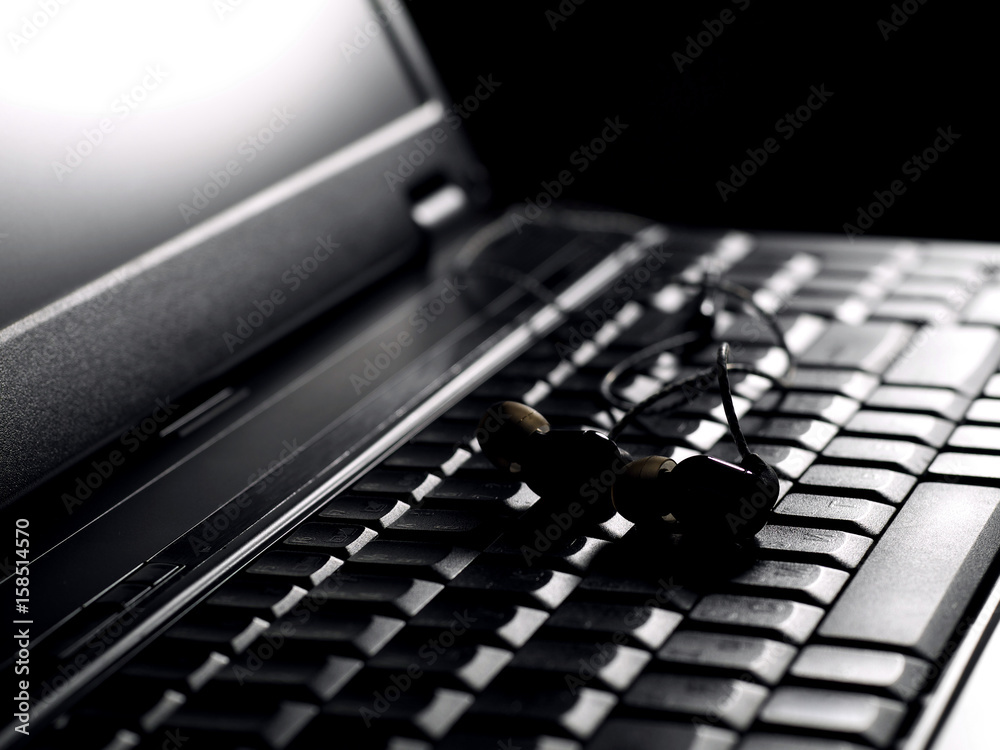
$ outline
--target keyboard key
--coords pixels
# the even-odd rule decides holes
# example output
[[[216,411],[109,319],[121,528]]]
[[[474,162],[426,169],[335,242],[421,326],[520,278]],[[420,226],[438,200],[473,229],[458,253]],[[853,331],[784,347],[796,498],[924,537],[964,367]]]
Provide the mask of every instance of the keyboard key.
[[[335,498],[317,514],[320,519],[341,523],[355,523],[364,525],[379,532],[390,525],[408,511],[410,506],[402,501],[388,498],[343,495]]]
[[[245,569],[245,573],[252,576],[281,579],[300,584],[307,589],[318,584],[327,578],[344,563],[340,560],[329,555],[304,553],[280,550],[269,550],[259,557]]]
[[[411,444],[401,447],[383,462],[383,466],[390,469],[417,470],[432,472],[441,476],[450,476],[466,461],[472,456],[471,451],[445,444]],[[507,396],[507,398],[519,398],[519,396]]]
[[[865,401],[878,386],[879,381],[875,376],[859,371],[821,369],[798,366],[796,370],[791,384],[796,390],[835,393],[857,401]]]
[[[867,537],[836,530],[802,528],[777,525],[771,522],[756,534],[755,540],[765,556],[771,556],[783,559],[810,561],[846,569],[852,569],[858,565],[873,542]]]
[[[1000,398],[1000,374],[991,376],[984,389],[982,395],[991,398]]]
[[[547,733],[582,740],[588,739],[599,728],[618,700],[616,695],[584,686],[570,692],[562,682],[554,688],[547,684],[508,682],[500,686],[493,686],[477,700],[470,712],[470,716],[475,715],[477,719],[489,719],[498,726],[498,731],[515,726],[524,731]]]
[[[203,707],[187,705],[174,714],[162,732],[154,735],[150,742],[150,747],[168,747],[177,745],[177,737],[182,736],[194,740],[196,746],[264,747],[273,750],[281,750],[289,746],[317,714],[319,709],[315,706],[296,702],[286,701],[269,708],[237,702],[220,707],[213,706]]]
[[[782,377],[788,370],[789,364],[788,355],[782,348],[775,346],[766,347],[762,346],[750,346],[737,343],[732,348],[730,355],[730,361],[742,363],[753,367],[761,372],[774,377]],[[692,359],[695,364],[702,365],[711,365],[716,362],[718,353],[718,345],[713,345],[696,354]]]
[[[742,421],[741,426],[747,438],[757,441],[786,443],[797,447],[816,452],[821,451],[838,432],[837,426],[826,422],[805,418],[778,418],[764,419],[757,417],[751,417]]]
[[[404,621],[398,618],[360,613],[328,611],[305,612],[303,616],[298,616],[291,622],[274,623],[268,631],[273,638],[283,638],[286,644],[284,648],[301,653],[335,653],[350,657],[365,658],[377,653],[404,627]]]
[[[121,673],[129,677],[157,681],[162,689],[169,687],[184,692],[197,692],[229,665],[230,661],[228,657],[213,651],[186,648],[180,642],[166,641],[155,644],[124,667]]]
[[[839,466],[820,464],[811,467],[799,480],[800,487],[808,492],[830,494],[840,496],[848,495],[868,498],[878,501],[898,504],[902,502],[916,483],[916,479],[909,475],[885,469]]]
[[[963,417],[970,403],[970,399],[955,392],[943,389],[886,385],[878,388],[867,401],[865,408],[928,413],[952,421],[958,421]]]
[[[310,594],[310,601],[322,605],[328,604],[338,612],[346,605],[352,605],[357,610],[394,617],[408,617],[417,613],[425,606],[444,588],[442,584],[402,577],[339,573]]]
[[[268,620],[277,619],[291,610],[308,592],[304,589],[295,585],[267,584],[245,579],[237,579],[226,582],[209,597],[206,602],[210,606],[235,610],[244,610],[250,613],[259,615]]]
[[[172,689],[165,689],[162,681],[153,678],[135,677],[119,674],[85,697],[70,713],[68,722],[61,722],[60,731],[64,733],[68,731],[76,735],[76,744],[79,744],[81,734],[91,740],[103,727],[123,726],[135,731],[154,732],[188,700],[184,694]],[[67,747],[73,744],[68,742],[49,746]]]
[[[788,302],[788,310],[810,313],[827,317],[835,318],[840,321],[854,325],[861,323],[869,315],[869,306],[861,299],[854,295],[853,291],[835,292],[810,291],[806,293],[797,295]]]
[[[517,568],[481,563],[476,563],[465,570],[452,582],[451,587],[479,593],[494,601],[506,599],[515,604],[551,610],[556,608],[570,594],[580,581],[579,577],[558,571]]]
[[[728,433],[728,427],[720,422],[695,419],[681,419],[659,415],[648,415],[640,419],[641,424],[631,424],[623,433],[624,437],[634,436],[639,437],[646,436],[664,445],[674,443],[684,445],[700,451],[707,451]]]
[[[531,680],[536,672],[552,673],[571,690],[584,686],[617,692],[626,690],[641,672],[652,656],[646,651],[610,642],[565,642],[535,638],[522,648],[511,663],[506,674],[511,674],[513,679]]]
[[[509,732],[503,733],[503,739],[498,740],[495,733],[483,734],[460,731],[456,731],[448,734],[444,741],[434,746],[438,750],[582,750],[582,746],[575,741],[548,735],[534,735],[528,736]],[[420,744],[411,745],[390,745],[386,750],[430,750],[427,746]]]
[[[863,435],[881,436],[915,441],[938,448],[944,444],[954,427],[952,422],[927,415],[862,410],[856,413],[844,427],[844,432]]]
[[[229,654],[240,654],[254,642],[269,626],[269,622],[261,618],[247,615],[223,613],[202,608],[197,608],[164,633],[164,638],[198,643]]]
[[[823,458],[829,461],[834,459],[861,465],[872,465],[905,472],[914,475],[921,475],[930,464],[937,452],[932,448],[905,441],[875,438],[838,437],[833,440],[823,453]]]
[[[863,746],[851,742],[822,738],[774,734],[758,732],[746,735],[738,750],[864,750]]]
[[[373,734],[382,735],[396,734],[426,740],[437,740],[442,738],[468,710],[474,699],[469,693],[443,688],[427,691],[411,690],[404,692],[394,701],[387,700],[384,686],[382,692],[346,695],[342,694],[324,706],[322,714],[310,728],[307,736],[310,740],[304,747],[327,747],[333,737],[369,737]]]
[[[617,361],[618,353],[607,350],[605,342],[599,345],[593,340],[585,340],[576,334],[568,328],[564,328],[561,335],[557,334],[552,336],[552,343],[560,358],[559,365],[551,372],[549,377],[552,382],[558,383],[560,379],[560,371],[564,371],[568,368],[596,367],[607,370]]]
[[[966,420],[970,422],[976,422],[988,425],[995,425],[1000,424],[1000,399],[978,399],[972,403],[966,415]]]
[[[539,402],[536,407],[552,425],[577,425],[586,424],[601,426],[606,420],[604,406],[595,398],[591,398],[583,395],[571,396],[562,396],[553,394]]]
[[[800,355],[810,347],[822,334],[829,324],[823,319],[809,314],[778,316],[778,323],[789,349],[796,355]],[[768,324],[751,315],[735,313],[716,337],[720,341],[728,341],[731,345],[739,343],[777,346],[779,342]]]
[[[894,507],[860,498],[815,495],[796,493],[789,493],[772,511],[773,522],[784,523],[792,522],[803,525],[814,525],[842,529],[852,532],[875,536],[880,533],[894,513]]]
[[[426,507],[445,508],[487,513],[491,512],[520,513],[530,508],[539,498],[524,483],[512,481],[487,481],[452,477],[444,480],[426,495]],[[497,470],[496,476],[501,476]]]
[[[167,689],[154,706],[138,717],[138,725],[143,731],[151,733],[163,726],[187,701],[187,696],[176,691]]]
[[[955,309],[944,301],[929,299],[913,299],[895,296],[890,296],[878,304],[872,312],[872,318],[899,320],[910,322],[916,324],[937,324],[953,322],[957,316]]]
[[[796,653],[796,648],[788,644],[757,637],[686,630],[675,633],[657,655],[657,659],[668,664],[681,664],[693,666],[699,670],[724,670],[750,674],[756,679],[773,686],[781,679]]]
[[[954,297],[956,289],[954,283],[948,280],[917,276],[912,277],[893,287],[894,293],[899,297],[931,299],[946,301]]]
[[[689,611],[696,603],[699,597],[697,593],[687,588],[667,581],[662,578],[658,580],[645,579],[632,575],[604,575],[591,573],[580,582],[579,593],[589,599],[597,599],[664,607],[682,612]]]
[[[967,323],[1000,326],[1000,287],[994,285],[983,288],[965,311],[963,318]]]
[[[390,526],[387,532],[382,534],[382,539],[396,539],[406,541],[418,541],[454,544],[479,548],[497,537],[500,532],[496,518],[483,514],[456,510],[419,508],[408,512]]]
[[[778,689],[764,707],[759,718],[767,724],[837,733],[883,748],[890,745],[905,715],[905,707],[897,702],[878,697],[837,691],[789,687]]]
[[[548,613],[534,608],[493,603],[481,604],[469,603],[461,599],[448,602],[439,599],[433,602],[411,620],[411,627],[423,628],[439,632],[452,629],[459,625],[468,629],[467,639],[508,649],[517,649],[524,645],[548,618]]]
[[[984,271],[990,261],[987,257],[976,257],[968,256],[963,253],[958,258],[956,252],[957,248],[948,248],[936,251],[931,250],[921,259],[920,264],[914,269],[914,275],[924,279],[929,278],[959,282],[967,288],[981,284],[984,278]],[[959,284],[952,283],[953,289]]]
[[[358,551],[377,536],[376,532],[363,526],[348,525],[322,522],[306,522],[282,540],[283,544],[300,548],[318,550],[345,559]]]
[[[251,651],[249,655],[239,658],[215,676],[212,684],[207,687],[210,701],[216,692],[220,695],[231,695],[234,689],[258,694],[265,699],[272,696],[308,702],[327,701],[334,697],[363,666],[363,662],[357,659],[338,656],[333,656],[290,659],[280,650],[269,659],[265,659]]]
[[[441,478],[424,472],[408,471],[396,471],[385,469],[374,469],[350,488],[351,493],[360,493],[375,494],[400,499],[412,505],[418,504],[428,492],[442,482]]]
[[[615,346],[628,349],[637,350],[641,349],[664,340],[670,337],[684,332],[684,323],[676,314],[664,312],[655,308],[647,308],[640,317],[619,336],[615,342]]]
[[[977,395],[1000,363],[1000,332],[991,328],[966,326],[942,325],[929,329],[923,329],[916,334],[908,351],[901,356],[885,374],[885,382],[891,384],[949,388],[969,396]]]
[[[679,613],[650,606],[634,606],[607,603],[570,601],[563,604],[546,623],[545,632],[553,637],[564,639],[571,638],[599,638],[619,640],[623,643],[656,650],[670,636],[683,619]]]
[[[514,564],[525,564],[531,567],[556,570],[574,574],[580,574],[586,572],[601,551],[610,545],[610,541],[583,535],[574,538],[566,544],[561,539],[550,547],[547,543],[541,546],[537,539],[526,544],[525,539],[514,536],[506,537],[487,548],[486,552],[491,555],[503,555],[512,559]],[[538,552],[543,546],[546,552]]]
[[[629,719],[612,719],[606,723],[588,746],[588,750],[619,750],[626,747],[635,750],[719,750],[733,750],[739,735],[721,728],[690,723],[671,723],[656,721]]]
[[[417,542],[375,540],[351,558],[347,570],[363,574],[376,573],[410,576],[427,580],[443,582],[452,580],[478,556],[478,552],[469,549]]]
[[[561,361],[562,357],[557,350],[562,347],[557,347],[555,343],[564,341],[564,336],[567,332],[565,323],[562,328],[551,334],[546,338],[533,344],[527,351],[525,351],[517,361],[548,362],[554,364]]]
[[[858,409],[860,405],[855,401],[839,395],[833,394],[790,391],[780,392],[772,391],[757,402],[754,407],[754,413],[772,413],[784,415],[793,415],[820,419],[838,425],[844,425]]]
[[[470,450],[474,454],[480,451],[479,443],[473,439],[475,424],[464,421],[455,421],[443,419],[438,419],[419,433],[411,440],[411,444],[443,444],[448,446]]]
[[[461,638],[467,628],[463,623],[452,630],[436,633],[431,639],[415,641],[413,637],[406,641],[395,640],[366,664],[366,683],[383,683],[386,687],[393,684],[391,675],[407,673],[429,684],[471,692],[478,692],[484,689],[511,660],[513,656],[511,652],[493,647],[474,644],[456,644],[455,640]],[[374,675],[368,670],[380,670],[382,675]]]
[[[928,475],[934,477],[940,477],[956,481],[966,480],[975,483],[984,483],[991,484],[1000,479],[1000,462],[995,455],[989,455],[965,453],[954,453],[946,452],[938,455],[928,470]]]
[[[801,603],[770,598],[723,594],[710,594],[702,599],[690,614],[691,620],[735,628],[764,631],[766,635],[783,639],[795,643],[802,643],[808,638],[825,613],[818,607]]]
[[[635,526],[635,525],[616,512],[606,519],[584,527],[588,535],[601,539],[611,541],[616,541],[620,539]]]
[[[808,296],[814,294],[827,294],[831,292],[857,296],[869,301],[875,301],[884,291],[871,274],[861,273],[845,274],[840,275],[823,275],[812,279],[799,290],[800,295]]]
[[[930,673],[930,665],[920,660],[900,654],[880,651],[832,646],[810,646],[804,649],[792,667],[791,674],[800,679],[851,685],[856,689],[867,688],[887,693],[891,697],[908,701],[920,694]]]
[[[761,705],[767,697],[769,691],[761,686],[739,680],[725,678],[662,674],[644,674],[623,698],[623,704],[627,707],[640,710],[701,717],[710,716],[728,727],[738,730],[746,730],[752,724]]]
[[[717,395],[713,393],[705,393],[679,405],[673,414],[712,419],[725,424],[726,418],[724,409]],[[753,404],[749,399],[734,395],[733,404],[737,417],[742,419],[750,409]]]
[[[947,484],[926,483],[918,485],[824,621],[819,634],[829,638],[865,641],[909,649],[929,659],[935,659],[943,649],[1000,544],[1000,490]],[[942,513],[947,514],[947,523],[942,523]]]
[[[552,391],[553,387],[549,382],[539,379],[533,386],[533,387],[522,395],[519,400],[523,403],[532,406],[536,405],[549,395]]]
[[[772,467],[780,478],[797,479],[809,468],[816,456],[813,452],[790,446],[762,444],[750,441],[749,446],[751,451],[756,453]],[[731,463],[740,464],[740,455],[735,445],[731,442],[721,443],[711,451],[711,455]]]
[[[798,359],[803,366],[832,367],[860,370],[880,375],[906,345],[914,331],[913,326],[904,323],[886,322],[870,322],[860,325],[851,325],[833,321],[819,339]]]
[[[500,376],[521,379],[539,380],[545,379],[560,362],[559,358],[553,352],[553,356],[548,359],[537,360],[521,358],[517,359],[509,364],[500,372]]]
[[[500,472],[482,452],[475,454],[466,462],[462,466],[456,473],[454,479],[471,480],[475,480],[481,482],[486,482],[495,481],[503,475]]]
[[[738,372],[734,372],[730,374],[730,380],[734,393],[742,396],[752,401],[755,401],[762,397],[772,386],[772,382],[768,379],[754,373]],[[718,392],[714,387],[712,392]]]
[[[898,276],[899,269],[917,262],[917,251],[911,246],[885,245],[858,247],[842,242],[829,242],[812,246],[808,249],[811,254],[822,254],[823,275],[840,275],[860,270],[873,277],[880,278],[887,276],[894,281]]]
[[[590,394],[598,393],[605,372],[598,369],[587,368],[579,371],[575,371],[564,380],[558,383],[558,388],[560,392],[569,395],[583,393]]]
[[[824,605],[831,603],[848,579],[849,574],[844,571],[810,563],[775,560],[756,560],[751,567],[730,579],[730,584],[735,588],[747,588],[752,590],[745,592],[761,595],[768,595],[780,598],[795,598],[811,603]]]
[[[102,750],[131,750],[139,745],[142,738],[137,734],[128,730],[119,730],[109,742],[102,746]]]
[[[949,447],[967,450],[982,451],[992,453],[1000,453],[1000,427],[991,427],[968,425],[961,425],[955,429],[948,441]]]

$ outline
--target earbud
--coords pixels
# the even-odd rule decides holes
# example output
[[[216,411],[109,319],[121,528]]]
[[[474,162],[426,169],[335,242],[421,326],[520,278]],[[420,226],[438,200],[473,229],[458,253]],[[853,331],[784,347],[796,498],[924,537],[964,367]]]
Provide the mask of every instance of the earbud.
[[[611,439],[597,430],[553,430],[540,412],[522,404],[508,401],[492,405],[481,418],[476,436],[485,455],[497,468],[520,478],[541,495],[574,492],[586,497],[609,492],[616,511],[636,524],[653,524],[671,514],[687,534],[716,541],[748,540],[764,526],[778,495],[778,479],[773,469],[756,454],[748,453],[739,465],[702,455],[690,457],[678,463],[666,457],[648,456],[634,460]]]
[[[630,462],[613,487],[612,495],[615,508],[624,517],[636,523],[649,523],[670,514],[693,535],[719,540],[730,539],[734,541],[750,538],[763,528],[777,499],[779,484],[774,470],[755,454],[751,454],[738,465],[705,455],[692,456],[678,463],[669,458],[650,456]]]
[[[596,430],[553,430],[547,420],[535,409],[517,402],[506,401],[494,404],[485,412],[476,431],[476,437],[484,453],[497,468],[525,482],[533,490],[543,496],[575,492],[588,499],[602,495],[610,490],[616,476],[631,459],[605,434]]]

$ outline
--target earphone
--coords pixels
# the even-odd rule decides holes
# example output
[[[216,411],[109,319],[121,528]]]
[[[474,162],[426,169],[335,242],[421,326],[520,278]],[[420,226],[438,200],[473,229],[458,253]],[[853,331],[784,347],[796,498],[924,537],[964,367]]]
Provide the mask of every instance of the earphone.
[[[485,456],[499,469],[526,482],[539,495],[574,493],[591,504],[607,492],[616,511],[633,523],[647,525],[661,522],[665,516],[672,515],[686,534],[713,542],[740,542],[752,538],[765,524],[778,496],[779,481],[773,469],[758,455],[750,451],[737,421],[728,380],[728,344],[720,347],[718,375],[727,417],[743,460],[737,465],[706,455],[691,456],[679,462],[661,456],[631,457],[616,444],[612,437],[595,430],[553,430],[539,411],[518,402],[500,402],[487,409],[475,434]]]
[[[707,274],[698,282],[676,278],[671,283],[702,289],[701,329],[664,339],[622,360],[607,373],[600,384],[601,395],[609,405],[625,412],[606,434],[595,429],[555,430],[538,410],[510,400],[493,404],[481,419],[475,435],[485,456],[501,471],[521,480],[541,496],[574,497],[577,504],[610,503],[617,512],[635,524],[654,529],[659,524],[694,538],[720,543],[745,543],[764,527],[781,491],[776,473],[758,454],[751,452],[738,422],[729,379],[729,371],[752,373],[784,388],[795,369],[794,359],[775,317],[758,305],[749,289],[719,278],[708,278]],[[725,342],[719,347],[716,364],[665,385],[635,404],[615,393],[614,385],[624,374],[670,350],[706,344],[718,308],[708,294],[717,292],[736,299],[766,324],[789,360],[784,380],[742,363],[729,363],[730,346]],[[615,440],[630,423],[642,424],[640,416],[671,409],[670,398],[691,388],[702,392],[705,383],[717,380],[728,427],[741,457],[739,465],[705,455],[691,456],[679,462],[663,456],[631,457]],[[545,303],[560,308],[553,293],[531,275],[494,263],[473,269],[473,261],[489,243],[510,232],[497,225],[465,249],[465,271],[507,279]],[[665,524],[665,517],[672,517],[676,524]]]

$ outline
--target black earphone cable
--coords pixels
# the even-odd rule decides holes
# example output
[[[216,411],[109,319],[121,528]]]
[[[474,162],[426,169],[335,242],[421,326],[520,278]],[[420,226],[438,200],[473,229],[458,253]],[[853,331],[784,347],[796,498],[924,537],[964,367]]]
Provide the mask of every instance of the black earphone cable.
[[[691,331],[668,337],[624,358],[606,373],[598,388],[606,403],[626,411],[608,433],[613,440],[630,424],[645,414],[656,414],[676,409],[680,402],[668,403],[669,396],[715,375],[718,380],[724,410],[730,430],[741,456],[746,457],[750,452],[735,410],[729,372],[742,372],[759,376],[780,388],[788,388],[796,367],[795,359],[776,317],[757,303],[752,291],[705,269],[697,283],[674,277],[666,283],[701,289],[704,304],[710,292],[721,292],[743,304],[744,308],[768,327],[789,361],[784,377],[777,377],[746,364],[729,362],[730,344],[722,342],[715,363],[685,377],[670,382],[635,404],[615,393],[614,385],[622,376],[662,353],[689,345],[704,337],[702,331]],[[489,246],[514,232],[514,224],[501,217],[475,234],[455,256],[453,263],[458,273],[468,276],[479,275],[509,281],[566,316],[571,312],[563,308],[553,290],[530,274],[500,263],[477,261]],[[557,213],[558,220],[550,217],[543,222],[585,231],[595,231],[636,233],[652,224],[628,213],[569,211]],[[714,316],[725,307],[712,301],[710,313]]]
[[[719,348],[717,359],[718,375],[722,403],[732,437],[742,458],[747,458],[751,452],[739,422],[735,409],[729,377],[729,364],[728,360],[730,349],[728,342],[723,342]]]
[[[614,385],[622,376],[643,363],[667,351],[684,346],[697,340],[700,335],[696,332],[675,335],[657,342],[622,360],[606,373],[600,384],[600,394],[610,405],[627,410],[608,432],[613,440],[630,424],[644,414],[657,414],[677,408],[679,401],[655,408],[657,404],[666,402],[667,398],[682,389],[700,382],[717,373],[723,406],[733,438],[742,457],[746,457],[750,452],[736,415],[729,375],[730,371],[752,374],[766,379],[779,388],[788,388],[794,376],[796,361],[776,317],[757,303],[750,289],[718,277],[708,282],[707,274],[696,284],[679,281],[673,283],[700,287],[705,295],[710,290],[720,291],[740,301],[756,317],[767,325],[788,359],[788,367],[784,377],[776,377],[751,366],[740,363],[729,363],[730,346],[728,342],[721,343],[715,366],[707,367],[679,380],[672,381],[637,403],[630,402],[614,393]]]

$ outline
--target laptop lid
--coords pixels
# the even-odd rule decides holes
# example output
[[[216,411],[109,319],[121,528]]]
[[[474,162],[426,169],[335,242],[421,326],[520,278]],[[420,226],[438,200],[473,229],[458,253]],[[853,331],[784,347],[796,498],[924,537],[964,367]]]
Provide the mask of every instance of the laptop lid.
[[[483,192],[479,170],[444,104],[444,98],[399,2],[220,3],[186,2],[157,7],[108,0],[85,7],[12,3],[4,8],[0,116],[6,178],[0,187],[0,503],[6,504],[154,408],[157,399],[182,393],[246,358],[306,319],[375,280],[419,251],[423,231],[445,212],[459,210]],[[446,185],[449,197],[433,212],[415,210],[421,200]]]

